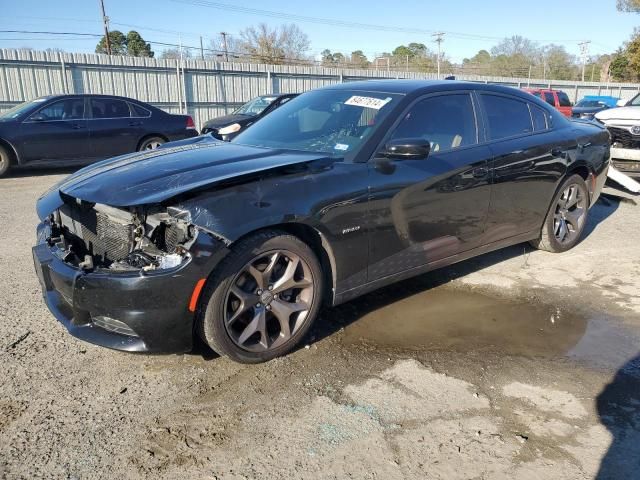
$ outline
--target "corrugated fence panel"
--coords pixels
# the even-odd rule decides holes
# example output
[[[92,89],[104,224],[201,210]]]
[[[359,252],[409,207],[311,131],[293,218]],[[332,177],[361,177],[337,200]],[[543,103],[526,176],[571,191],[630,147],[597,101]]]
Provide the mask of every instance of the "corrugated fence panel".
[[[77,53],[42,52],[26,50],[0,49],[0,112],[21,102],[45,95],[63,93],[92,93],[128,96],[149,103],[172,113],[181,113],[185,106],[199,128],[207,119],[228,113],[259,94],[301,92],[336,83],[389,78],[434,79],[437,75],[430,73],[326,68],[313,66],[263,65],[186,59],[178,74],[178,60],[123,57]],[[508,85],[515,87],[552,88],[562,89],[575,101],[586,95],[609,95],[629,99],[640,92],[640,84],[599,83],[499,77],[468,76],[457,76],[459,80]]]

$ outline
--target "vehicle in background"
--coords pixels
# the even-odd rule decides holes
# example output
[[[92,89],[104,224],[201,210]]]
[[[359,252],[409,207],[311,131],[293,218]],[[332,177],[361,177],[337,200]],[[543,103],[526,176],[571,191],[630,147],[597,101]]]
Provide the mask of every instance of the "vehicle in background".
[[[612,165],[620,171],[634,178],[640,178],[640,94],[626,103],[627,106],[609,109],[601,111],[595,114],[595,120],[605,125],[609,132],[611,137],[611,149]]]
[[[204,134],[149,153],[117,158],[83,170],[47,191],[36,205],[40,223],[32,256],[47,306],[74,336],[112,348],[140,352],[183,352],[192,349],[197,334],[217,353],[248,364],[263,361],[291,352],[308,332],[322,307],[336,305],[400,280],[527,240],[537,249],[563,253],[578,243],[587,223],[589,208],[597,201],[609,167],[609,133],[597,122],[569,121],[544,102],[517,89],[477,83],[446,81],[387,80],[338,84],[301,94],[226,143]]]
[[[154,149],[167,142],[188,138],[198,135],[191,116],[170,114],[148,104],[132,99],[118,96],[78,94],[46,96],[16,106],[0,114],[0,177],[12,166],[65,166],[86,164],[131,152]]]
[[[524,90],[541,99],[561,112],[565,117],[572,117],[572,104],[567,94],[561,90],[545,89],[537,89],[525,88]]]
[[[572,118],[593,119],[596,113],[607,109],[616,107],[619,100],[619,98],[610,96],[603,96],[589,95],[591,96],[586,96],[577,103],[573,108]]]
[[[230,114],[209,120],[202,127],[201,134],[210,134],[219,140],[229,141],[249,126],[270,113],[282,105],[298,95],[299,94],[282,94],[278,95],[266,95],[257,97],[248,102]]]

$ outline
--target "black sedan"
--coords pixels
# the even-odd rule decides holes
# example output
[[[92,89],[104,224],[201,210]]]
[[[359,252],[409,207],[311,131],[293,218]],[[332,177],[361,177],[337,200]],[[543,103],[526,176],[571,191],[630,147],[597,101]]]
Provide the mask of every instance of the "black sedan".
[[[205,122],[201,131],[202,134],[210,134],[216,138],[227,141],[231,140],[243,130],[298,95],[299,94],[282,94],[278,95],[266,95],[257,97],[248,102],[230,114],[212,119]]]
[[[56,95],[39,98],[19,105],[0,114],[0,177],[12,166],[55,166],[84,164],[131,152],[153,149],[166,142],[197,136],[193,119],[187,115],[172,115],[150,105],[129,98],[100,95]]]
[[[220,354],[242,362],[263,362],[292,350],[309,329],[323,305],[336,305],[390,283],[522,241],[549,252],[563,252],[578,244],[590,209],[599,196],[609,165],[609,135],[604,128],[590,122],[570,121],[549,105],[527,93],[506,87],[447,81],[374,81],[343,84],[312,91],[295,98],[226,144],[205,135],[143,154],[134,154],[85,168],[45,193],[38,202],[38,243],[32,254],[48,307],[73,335],[104,346],[130,351],[177,352],[191,349],[195,333]]]

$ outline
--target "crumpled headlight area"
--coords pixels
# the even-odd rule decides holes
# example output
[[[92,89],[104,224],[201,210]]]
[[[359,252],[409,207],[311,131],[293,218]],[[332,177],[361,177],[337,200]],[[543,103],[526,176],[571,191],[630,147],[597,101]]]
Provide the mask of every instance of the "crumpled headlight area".
[[[198,229],[190,223],[190,213],[170,207],[156,211],[134,211],[135,228],[133,230],[133,247],[127,256],[112,263],[108,269],[123,271],[141,270],[147,272],[158,270],[164,270],[177,268],[190,259],[189,249],[196,240],[198,233]]]

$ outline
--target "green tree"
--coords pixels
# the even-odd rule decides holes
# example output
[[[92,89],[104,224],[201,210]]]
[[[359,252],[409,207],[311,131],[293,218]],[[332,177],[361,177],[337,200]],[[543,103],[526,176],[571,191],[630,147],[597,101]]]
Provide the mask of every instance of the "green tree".
[[[148,57],[152,58],[154,56],[154,52],[151,49],[151,45],[145,42],[141,35],[136,31],[130,31],[126,37],[126,45],[127,55],[131,56],[140,57]]]
[[[624,49],[620,48],[615,53],[611,62],[610,69],[610,74],[613,80],[618,81],[624,81],[629,80],[629,60]]]
[[[126,38],[123,33],[117,30],[109,31],[109,36],[111,51],[112,55],[125,55],[127,50],[126,47]],[[98,43],[96,47],[95,52],[100,54],[104,54],[108,53],[107,49],[105,36],[103,36]]]
[[[134,31],[130,31],[126,36],[121,32],[117,30],[109,31],[109,36],[111,51],[112,55],[124,55],[140,57],[153,57],[154,53],[151,49],[150,44],[146,43],[138,32]],[[100,40],[94,52],[104,54],[108,53],[104,35]]]

